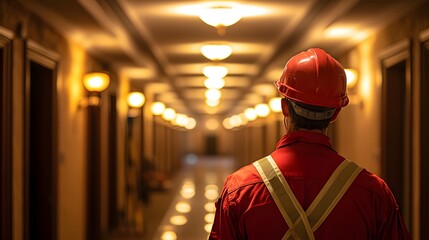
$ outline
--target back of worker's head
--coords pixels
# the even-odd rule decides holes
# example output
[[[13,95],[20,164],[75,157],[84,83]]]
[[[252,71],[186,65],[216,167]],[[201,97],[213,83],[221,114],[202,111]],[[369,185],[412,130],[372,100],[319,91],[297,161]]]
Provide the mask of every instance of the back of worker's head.
[[[335,120],[342,107],[345,107],[349,101],[346,90],[346,76],[343,68],[340,63],[321,49],[313,48],[305,52],[302,52],[294,56],[287,62],[280,80],[275,83],[280,93],[284,98],[282,101],[282,106],[283,114],[287,117],[291,117],[293,123],[297,128],[312,129],[323,129],[327,127],[331,121]]]

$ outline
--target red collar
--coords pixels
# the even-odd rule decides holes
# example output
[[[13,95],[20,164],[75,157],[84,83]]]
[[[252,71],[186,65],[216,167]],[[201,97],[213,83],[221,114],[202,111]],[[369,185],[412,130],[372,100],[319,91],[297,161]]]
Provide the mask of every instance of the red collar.
[[[299,142],[303,142],[317,144],[324,145],[332,149],[332,145],[331,145],[329,137],[321,133],[314,132],[302,130],[292,132],[288,133],[281,138],[277,144],[276,149],[278,149],[286,146],[292,144]]]

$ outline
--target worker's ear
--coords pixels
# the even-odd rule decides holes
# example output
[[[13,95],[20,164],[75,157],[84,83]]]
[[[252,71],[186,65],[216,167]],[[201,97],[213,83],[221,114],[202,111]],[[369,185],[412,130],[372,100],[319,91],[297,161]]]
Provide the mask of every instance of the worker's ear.
[[[341,108],[337,108],[335,112],[331,118],[331,122],[334,122],[336,119],[338,115],[341,110]]]
[[[287,103],[287,99],[286,98],[282,98],[281,101],[282,112],[285,117],[289,117],[289,112]]]

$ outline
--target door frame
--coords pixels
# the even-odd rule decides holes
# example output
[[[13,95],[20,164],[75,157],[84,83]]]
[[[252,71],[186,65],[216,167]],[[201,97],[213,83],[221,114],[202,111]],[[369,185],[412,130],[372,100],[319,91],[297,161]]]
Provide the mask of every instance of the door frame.
[[[0,105],[1,103],[0,114],[3,116],[0,121],[1,134],[0,139],[0,185],[0,212],[2,213],[0,216],[0,239],[11,240],[12,238],[12,213],[13,209],[12,194],[12,43],[13,33],[0,27],[0,48],[2,48],[4,52],[2,56],[3,60],[3,76],[0,76],[1,80]]]
[[[428,174],[429,166],[429,149],[426,147],[429,143],[429,125],[427,124],[429,119],[429,112],[427,111],[429,108],[429,97],[427,93],[429,92],[429,69],[426,67],[429,63],[429,28],[421,33],[420,38],[420,53],[421,57],[420,68],[421,73],[420,98],[420,133],[421,131],[420,140],[420,180],[419,178],[420,205],[419,211],[420,215],[420,230],[419,234],[421,239],[429,238],[429,230],[425,227],[429,222],[429,207],[426,205],[429,201],[429,182],[428,184],[429,178]]]
[[[59,55],[43,47],[37,43],[31,40],[25,42],[26,49],[25,60],[26,65],[25,70],[24,90],[25,88],[24,103],[24,239],[29,239],[30,218],[30,205],[29,201],[30,191],[29,185],[30,177],[30,128],[30,91],[31,77],[30,66],[31,62],[39,64],[53,71],[52,88],[50,89],[52,98],[52,105],[50,106],[52,113],[52,150],[51,154],[53,159],[52,164],[52,183],[51,187],[53,192],[53,204],[52,215],[51,217],[54,224],[54,228],[51,232],[53,239],[57,239],[58,220],[57,216],[58,210],[58,192],[57,188],[58,176],[58,140],[57,103],[57,82]]]
[[[388,112],[387,93],[386,70],[389,68],[401,62],[405,61],[406,66],[405,73],[405,101],[404,124],[403,128],[404,144],[404,159],[410,162],[404,162],[403,169],[403,174],[404,178],[402,183],[403,187],[403,205],[407,209],[401,209],[404,220],[410,229],[412,225],[412,183],[411,179],[412,173],[412,135],[412,87],[411,83],[412,75],[411,41],[409,39],[405,39],[391,46],[383,51],[380,56],[382,79],[381,124],[381,173],[383,178],[386,178],[386,167],[388,163],[387,154],[387,143],[388,141],[387,130]]]

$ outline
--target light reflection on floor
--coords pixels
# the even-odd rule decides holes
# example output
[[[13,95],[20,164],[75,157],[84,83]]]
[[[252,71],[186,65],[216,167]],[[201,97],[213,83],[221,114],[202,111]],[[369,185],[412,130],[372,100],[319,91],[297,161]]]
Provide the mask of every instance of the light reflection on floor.
[[[218,157],[198,157],[189,154],[185,160],[185,165],[178,181],[182,181],[176,194],[153,239],[154,240],[198,240],[207,239],[208,234],[211,229],[214,217],[215,208],[214,204],[220,194],[224,182],[226,178],[232,171],[234,166],[232,158]]]

